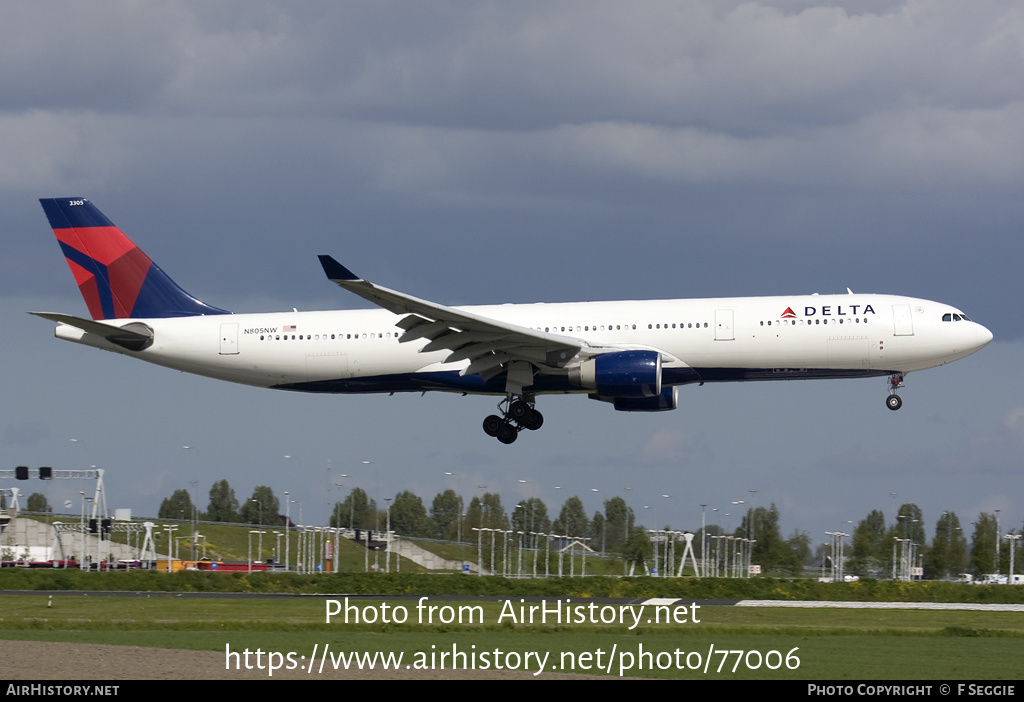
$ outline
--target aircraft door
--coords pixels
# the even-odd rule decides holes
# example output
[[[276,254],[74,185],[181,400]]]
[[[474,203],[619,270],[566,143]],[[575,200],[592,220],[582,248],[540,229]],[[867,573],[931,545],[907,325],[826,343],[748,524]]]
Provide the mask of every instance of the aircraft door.
[[[894,336],[913,336],[914,332],[911,309],[909,305],[900,304],[892,306],[894,326]]]
[[[715,340],[734,340],[734,309],[715,309]]]
[[[222,323],[220,326],[220,334],[219,355],[235,355],[239,353],[238,346],[238,323]]]

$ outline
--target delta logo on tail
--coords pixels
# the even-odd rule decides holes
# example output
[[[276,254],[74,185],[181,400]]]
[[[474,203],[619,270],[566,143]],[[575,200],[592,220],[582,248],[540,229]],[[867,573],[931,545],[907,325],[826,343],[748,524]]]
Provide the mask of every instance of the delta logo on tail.
[[[53,198],[40,201],[93,320],[132,318],[155,318],[228,313],[193,298],[179,287],[117,227],[85,198]]]

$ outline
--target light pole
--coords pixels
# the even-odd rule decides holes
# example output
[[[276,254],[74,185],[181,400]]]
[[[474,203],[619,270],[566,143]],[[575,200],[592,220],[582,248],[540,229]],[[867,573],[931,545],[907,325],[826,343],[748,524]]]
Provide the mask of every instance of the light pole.
[[[648,530],[654,536],[653,540],[654,552],[653,556],[654,572],[652,573],[652,577],[659,577],[660,573],[659,555],[658,548],[659,541],[658,534],[658,530]]]
[[[840,532],[826,532],[826,534],[830,536],[830,556],[832,563],[830,573],[830,580],[833,582],[837,582],[839,578],[838,576],[840,567],[837,553],[839,548],[839,544]]]
[[[461,493],[462,475],[452,472],[447,471],[443,473],[448,476],[457,478],[457,484],[458,488],[457,501],[458,512],[457,517],[457,542],[461,543],[461,526],[463,506],[463,502]]]
[[[190,500],[191,504],[190,516],[192,536],[191,541],[192,545],[191,554],[191,560],[196,562],[196,551],[197,545],[196,540],[197,518],[197,509],[194,498],[197,494],[198,484],[198,480],[189,480],[192,490],[193,498]]]
[[[1010,564],[1007,582],[1007,584],[1014,584],[1015,562],[1015,558],[1016,542],[1021,538],[1022,534],[1006,534],[1004,538],[1010,541]]]
[[[262,533],[257,530],[248,530],[248,572],[251,573],[253,564],[252,549],[252,535],[255,533]]]
[[[495,575],[495,532],[498,530],[491,528],[486,529],[491,532],[491,541],[490,548],[491,554],[490,574]]]
[[[706,556],[706,510],[707,504],[705,503],[699,505],[702,509],[701,547],[701,577],[707,577]]]
[[[387,503],[386,514],[386,532],[385,539],[386,543],[385,572],[390,573],[391,534],[390,523],[390,507],[393,498],[384,498]]]
[[[627,500],[624,497],[624,511],[623,515],[624,523],[623,560],[624,562],[624,576],[628,574],[628,569],[629,565],[627,556],[628,550],[627,546],[629,539],[629,522],[630,508]],[[625,486],[624,491],[627,496],[632,489],[630,486]]]
[[[198,480],[193,479],[189,481],[192,491],[190,499],[192,509],[190,511],[190,523],[192,535],[191,540],[191,560],[196,561],[196,540],[197,518],[197,511],[196,502],[197,496]],[[183,445],[181,450],[190,451],[195,450],[195,447],[190,445]]]
[[[286,565],[291,562],[289,560],[290,554],[290,536],[291,530],[290,513],[290,502],[286,511],[286,517],[289,522],[286,531]],[[284,458],[287,461],[293,460],[298,461],[300,473],[302,469],[302,464],[301,459],[290,455],[285,455]],[[286,500],[288,496],[288,492],[285,492]],[[302,520],[300,514],[300,523]]]
[[[653,577],[657,577],[658,571],[658,556],[657,541],[654,539],[654,552],[653,565],[654,571],[652,574]],[[648,505],[644,505],[645,510],[651,509],[654,516],[653,524],[657,525],[657,511],[655,506]],[[648,533],[653,533],[653,530],[648,529]]]
[[[168,538],[168,566],[167,573],[173,572],[172,571],[174,556],[174,538],[173,533],[178,529],[178,525],[165,525],[163,529],[167,532]]]
[[[602,513],[603,519],[602,518],[601,550],[602,554],[606,552],[606,534],[607,518],[607,514]],[[589,490],[593,493],[598,493],[600,489],[592,488]]]
[[[997,577],[996,579],[998,582],[998,576],[1000,573],[1000,540],[999,536],[1000,528],[999,517],[1000,509],[995,509],[996,528],[995,533],[996,537],[995,564],[995,573]]]
[[[754,496],[758,491],[754,489],[749,489],[748,492],[750,494],[748,512],[748,531],[747,538],[751,541],[748,566],[752,561],[752,555],[753,543],[756,543],[756,531],[754,523]]]
[[[531,496],[528,500],[530,507],[528,521],[524,526],[524,530],[531,536],[528,542],[528,548],[532,549],[534,553],[533,570],[533,575],[536,576],[536,538],[533,534],[535,527],[535,519],[536,483],[519,478],[518,482],[523,485],[531,485]],[[527,516],[524,508],[523,517]]]
[[[518,537],[518,555],[516,569],[516,578],[523,578],[523,554],[524,532],[521,530],[515,532]]]
[[[539,536],[542,537],[545,545],[545,578],[548,578],[550,575],[550,535],[545,533],[540,533]]]
[[[300,561],[303,557],[302,545],[303,533],[305,533],[301,531],[297,533],[297,547],[296,570],[299,570],[298,566]],[[291,500],[290,503],[294,503],[298,505],[299,509],[299,515],[300,523],[298,526],[302,528],[303,517],[302,504],[300,500]],[[288,549],[288,537],[286,537],[286,553]],[[289,525],[291,520],[289,516]]]
[[[478,525],[480,528],[484,528],[485,514],[484,496],[486,495],[487,484],[478,484],[476,489],[480,490],[479,509]],[[491,550],[490,554],[491,558],[491,563],[490,574],[494,576],[494,535],[492,531],[491,538]]]
[[[286,503],[286,515],[285,536],[285,569],[287,572],[290,568],[290,534],[291,530],[290,511],[290,505],[289,492],[285,490],[284,494]]]
[[[341,527],[341,518],[339,509],[340,505],[336,500],[331,509],[331,514],[329,523],[333,520],[333,527],[340,529]],[[336,482],[332,484],[335,487],[343,488],[345,484],[341,482]]]
[[[332,466],[332,459],[328,457],[326,460],[327,493],[325,499],[325,513],[328,517],[328,521],[331,511],[331,506],[332,486],[333,480],[331,476]]]
[[[80,527],[79,532],[81,536],[81,548],[79,564],[80,569],[85,563],[86,541],[84,510],[84,491],[80,491],[81,502],[80,523]]]
[[[260,534],[258,541],[259,546],[258,555],[258,559],[262,562],[262,530],[263,526],[262,507],[262,501],[254,499],[252,501],[258,505],[259,534]]]
[[[482,536],[483,528],[471,527],[471,531],[476,531],[478,535],[478,557],[477,561],[478,565],[478,577],[482,577],[483,573],[482,560]]]
[[[379,504],[380,498],[379,468],[374,461],[363,460],[360,464],[367,466],[373,466],[375,473],[375,504]],[[375,508],[375,530],[379,532],[379,513]]]
[[[350,493],[347,499],[350,503],[350,519],[349,530],[354,532],[354,491],[355,487],[350,488]],[[342,473],[340,477],[347,479],[351,478],[352,476]]]

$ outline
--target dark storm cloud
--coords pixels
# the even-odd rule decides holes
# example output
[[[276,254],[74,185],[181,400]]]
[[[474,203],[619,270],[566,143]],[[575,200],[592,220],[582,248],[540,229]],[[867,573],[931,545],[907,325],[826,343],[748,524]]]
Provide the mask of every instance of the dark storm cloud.
[[[342,235],[352,255],[378,275],[401,275],[425,295],[438,293],[379,252],[403,245],[415,260],[431,256],[431,246],[483,256],[504,252],[494,265],[533,271],[540,297],[479,292],[490,281],[467,271],[462,302],[576,298],[543,282],[591,270],[603,273],[612,297],[680,294],[669,286],[606,275],[608,252],[627,238],[638,251],[670,261],[721,261],[741,250],[766,267],[739,265],[725,278],[688,270],[686,295],[779,292],[773,271],[782,265],[801,271],[811,290],[871,289],[954,298],[973,310],[988,300],[963,275],[964,267],[991,266],[995,280],[1011,279],[1009,264],[1021,252],[1023,142],[1022,11],[1002,3],[961,4],[937,3],[574,3],[296,3],[167,3],[157,7],[115,2],[94,4],[86,13],[75,3],[4,7],[5,71],[0,204],[22,216],[25,204],[56,186],[116,206],[115,222],[144,223],[151,237],[177,237],[182,229],[202,233],[211,258],[198,261],[197,280],[216,278],[234,291],[245,282],[223,261],[239,243],[231,228],[243,226],[252,272],[266,279],[283,262],[282,281],[310,272],[306,260],[289,263],[281,231],[303,231],[306,249],[334,247]],[[149,217],[155,206],[180,202],[173,219]],[[21,270],[11,268],[4,281],[24,285]],[[820,266],[828,251],[842,251],[841,260]],[[947,293],[928,289],[935,280],[951,282]],[[881,251],[894,267],[875,264]]]
[[[1022,57],[1021,10],[1003,3],[983,2],[968,6],[948,0],[931,3],[895,3],[878,11],[796,3],[664,2],[490,3],[259,3],[165,3],[158,7],[125,3],[98,3],[85,13],[74,3],[51,3],[40,9],[14,5],[4,9],[3,61],[24,70],[6,72],[2,82],[7,109],[29,106],[96,109],[108,112],[139,112],[154,108],[169,113],[307,116],[314,114],[470,129],[544,129],[566,124],[618,122],[703,128],[760,134],[855,122],[866,116],[909,109],[994,109],[1021,100],[1024,78],[1016,69]]]
[[[205,161],[238,162],[240,179],[250,170],[242,149],[268,154],[329,152],[343,168],[308,171],[321,179],[341,171],[361,174],[368,190],[413,201],[493,203],[531,208],[603,202],[611,189],[624,204],[681,188],[823,192],[835,198],[848,191],[877,193],[882,201],[894,194],[962,188],[1003,191],[1021,176],[1021,14],[1000,4],[905,3],[863,10],[798,3],[585,3],[305,4],[299,5],[170,3],[155,7],[103,2],[84,13],[74,4],[6,8],[4,65],[20,67],[0,80],[9,127],[38,154],[32,135],[62,133],[49,154],[8,163],[20,177],[67,175],[59,161],[80,158],[76,144],[100,144],[123,169],[134,174],[161,156],[201,148]],[[196,125],[195,117],[251,121],[249,142],[219,138],[218,122]],[[94,114],[129,116],[132,121],[88,119]],[[198,136],[193,145],[175,135],[184,129]],[[124,164],[123,151],[146,155]]]

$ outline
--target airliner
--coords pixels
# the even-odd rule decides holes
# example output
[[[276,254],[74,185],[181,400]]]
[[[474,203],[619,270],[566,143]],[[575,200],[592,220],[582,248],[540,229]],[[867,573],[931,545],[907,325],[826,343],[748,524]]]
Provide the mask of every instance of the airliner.
[[[510,445],[522,430],[538,430],[544,421],[535,404],[539,395],[579,393],[623,411],[652,412],[676,409],[679,386],[711,382],[840,378],[888,377],[887,408],[897,411],[903,403],[897,392],[909,372],[940,366],[975,353],[991,341],[992,333],[956,308],[928,300],[881,294],[798,295],[761,297],[518,304],[448,307],[380,286],[358,276],[329,255],[318,257],[328,281],[377,305],[379,309],[235,314],[208,304],[186,293],[88,200],[80,197],[40,199],[92,319],[57,313],[31,312],[56,323],[56,337],[183,371],[252,386],[304,392],[352,394],[441,391],[498,397],[497,413],[483,419],[484,432]]]

